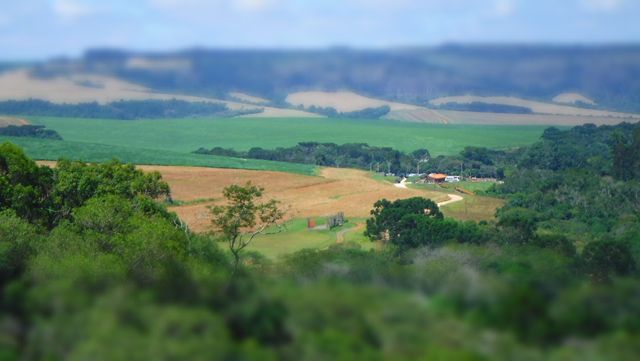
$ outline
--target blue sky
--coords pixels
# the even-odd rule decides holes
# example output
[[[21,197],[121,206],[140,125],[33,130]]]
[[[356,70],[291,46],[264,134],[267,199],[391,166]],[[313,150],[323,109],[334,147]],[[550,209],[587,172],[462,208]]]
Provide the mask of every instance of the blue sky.
[[[235,48],[259,47],[312,48],[332,46],[349,46],[363,48],[426,45],[435,45],[447,42],[605,43],[610,42],[640,42],[640,0],[321,0],[37,0],[0,0],[0,59],[41,59],[53,56],[76,56],[89,47],[116,47],[145,50],[171,50],[197,46]]]

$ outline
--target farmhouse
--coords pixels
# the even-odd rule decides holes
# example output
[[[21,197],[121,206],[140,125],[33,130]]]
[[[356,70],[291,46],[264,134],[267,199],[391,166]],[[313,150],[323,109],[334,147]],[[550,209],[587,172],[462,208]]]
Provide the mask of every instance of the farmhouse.
[[[447,175],[439,173],[429,173],[427,177],[427,181],[431,183],[442,183],[446,180],[447,176]]]

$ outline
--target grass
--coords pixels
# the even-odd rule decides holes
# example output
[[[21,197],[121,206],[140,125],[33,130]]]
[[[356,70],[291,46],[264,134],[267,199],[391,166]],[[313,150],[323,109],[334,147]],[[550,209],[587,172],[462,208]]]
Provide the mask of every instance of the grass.
[[[462,182],[448,183],[443,183],[438,185],[434,184],[425,184],[415,183],[408,186],[415,188],[424,189],[433,191],[453,193],[458,193],[455,188],[460,188],[468,190],[473,192],[480,193],[484,192],[491,188],[495,184],[491,182],[480,182],[460,181]]]
[[[41,124],[57,131],[67,141],[94,143],[146,149],[159,149],[179,153],[189,153],[201,147],[210,148],[217,146],[239,150],[247,150],[253,147],[272,148],[290,146],[302,141],[332,142],[337,144],[362,142],[377,146],[388,146],[407,152],[426,147],[434,156],[455,154],[470,145],[504,149],[529,144],[538,140],[546,126],[476,125],[448,125],[426,124],[380,120],[288,118],[195,118],[123,121],[117,120],[41,117],[26,117],[34,124]]]
[[[0,143],[7,141],[11,142],[23,148],[29,157],[39,160],[56,160],[63,158],[88,162],[103,162],[115,159],[128,163],[154,165],[193,166],[224,168],[232,168],[256,170],[267,170],[312,175],[316,174],[316,168],[312,165],[236,158],[202,155],[155,149],[149,149],[81,142],[67,140],[63,141],[18,137],[0,137]]]
[[[371,172],[370,175],[371,178],[378,181],[392,184],[396,182],[397,178],[398,177],[392,176],[387,176],[381,173],[373,172]]]
[[[442,184],[442,187],[438,187],[441,191],[443,188],[448,191],[455,191],[456,188],[460,188],[477,193],[485,192],[492,187],[496,183],[490,182],[480,182],[460,181],[462,182],[450,183],[446,183]]]
[[[483,183],[469,182],[460,182],[456,183],[446,183],[441,185],[429,184],[412,184],[408,187],[435,191],[453,193],[464,197],[463,201],[452,203],[441,207],[442,212],[448,217],[463,221],[471,220],[476,221],[489,221],[495,219],[495,214],[496,210],[504,205],[504,200],[497,198],[479,195],[465,195],[456,191],[455,188],[459,187],[476,192],[481,192],[486,190],[494,184],[487,181]]]
[[[487,220],[485,221],[493,220],[496,210],[504,205],[504,201],[497,198],[482,196],[465,196],[462,201],[450,204],[442,207],[442,211],[446,217],[449,217],[464,221],[470,220],[477,221]]]
[[[337,233],[343,230],[355,228],[357,223],[363,221],[359,219],[350,219],[344,226],[335,228],[331,230],[307,230],[307,219],[295,219],[286,223],[286,230],[278,233],[269,234],[258,236],[246,250],[256,251],[271,259],[275,259],[283,255],[293,253],[305,249],[322,249],[327,248],[337,243]],[[344,234],[345,241],[361,243],[365,247],[371,247],[370,243],[364,236],[361,231],[354,230]]]

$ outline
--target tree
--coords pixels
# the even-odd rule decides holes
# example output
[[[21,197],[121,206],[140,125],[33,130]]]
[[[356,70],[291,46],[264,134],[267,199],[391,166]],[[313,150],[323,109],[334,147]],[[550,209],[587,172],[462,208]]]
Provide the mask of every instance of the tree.
[[[7,209],[12,209],[18,217],[34,223],[38,222],[46,223],[49,216],[50,202],[49,197],[54,181],[53,172],[49,167],[39,166],[32,160],[26,156],[22,149],[10,143],[2,143],[0,147],[0,211]]]
[[[234,272],[237,271],[240,259],[240,252],[250,244],[256,236],[265,233],[268,228],[275,225],[283,218],[284,213],[278,206],[278,202],[273,199],[263,203],[255,203],[263,196],[264,188],[256,186],[248,182],[245,186],[232,185],[224,189],[223,194],[227,200],[227,204],[223,206],[216,206],[211,208],[213,216],[212,222],[216,230],[228,244],[230,250],[234,258]]]
[[[536,213],[526,208],[513,208],[509,209],[504,209],[499,212],[497,225],[500,230],[500,234],[505,243],[524,244],[533,241],[537,225]]]
[[[627,181],[640,177],[640,128],[636,128],[630,142],[625,139],[624,135],[618,132],[613,134],[613,168],[616,178]]]
[[[608,281],[613,276],[623,276],[631,274],[636,268],[635,260],[633,259],[631,247],[628,243],[610,240],[604,240],[600,241],[593,241],[586,245],[582,253],[582,261],[586,271],[595,281]]]
[[[422,218],[432,218],[438,220],[442,220],[443,216],[436,203],[431,200],[419,197],[409,198],[410,199],[397,200],[393,202],[383,199],[374,203],[374,208],[371,212],[372,218],[368,219],[365,234],[372,240],[386,240],[395,244],[402,243],[403,240],[411,238],[411,234],[416,230],[415,225]]]

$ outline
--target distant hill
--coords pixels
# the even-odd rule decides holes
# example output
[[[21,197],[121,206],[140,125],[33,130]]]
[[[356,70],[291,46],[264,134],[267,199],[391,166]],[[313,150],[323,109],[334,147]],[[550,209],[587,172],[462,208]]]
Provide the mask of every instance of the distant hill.
[[[38,66],[38,73],[43,76],[72,71],[79,71],[114,76],[158,91],[221,98],[232,92],[240,92],[282,103],[288,94],[300,91],[319,90],[329,91],[348,90],[371,97],[419,105],[438,97],[467,95],[486,96],[511,96],[551,103],[558,94],[573,93],[593,101],[599,109],[624,112],[640,112],[640,45],[587,46],[448,45],[439,47],[384,50],[327,49],[323,50],[216,50],[197,49],[162,53],[148,53],[103,49],[89,51],[80,59],[44,63]]]
[[[525,108],[536,114],[557,115],[595,117],[630,118],[640,118],[640,114],[635,114],[615,112],[571,106],[528,100],[514,97],[496,96],[491,97],[473,96],[454,96],[450,97],[445,97],[434,99],[429,102],[432,105],[441,107],[450,104],[472,104],[477,103]],[[558,103],[558,97],[554,98]]]

